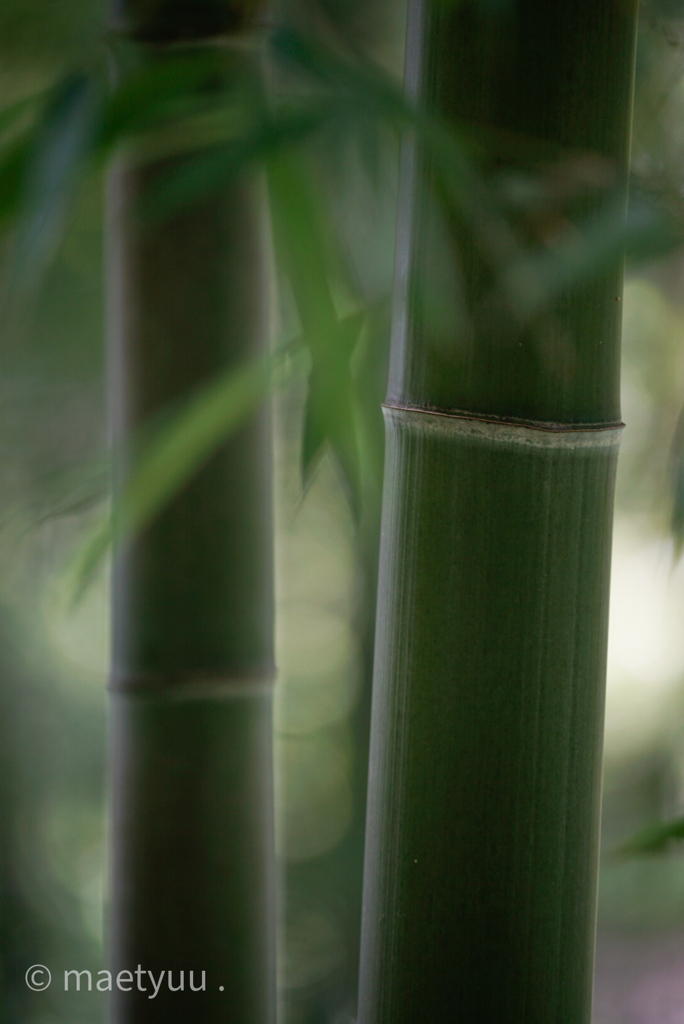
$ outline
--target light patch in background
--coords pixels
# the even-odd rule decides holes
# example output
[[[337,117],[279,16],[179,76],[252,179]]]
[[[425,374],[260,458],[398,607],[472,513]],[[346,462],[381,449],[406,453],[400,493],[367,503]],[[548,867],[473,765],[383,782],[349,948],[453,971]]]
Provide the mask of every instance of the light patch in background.
[[[306,504],[300,515],[289,523],[281,523],[276,535],[276,594],[280,612],[292,603],[332,604],[343,610],[348,609],[350,589],[354,582],[355,554],[352,539],[336,522],[325,517],[323,522],[317,521],[316,510],[311,511]]]
[[[42,822],[42,839],[48,854],[48,862],[58,884],[72,896],[79,908],[83,924],[99,947],[103,944],[105,883],[104,872],[104,842],[105,826],[101,809],[89,801],[79,801],[75,799],[65,799],[55,802],[48,808]]]
[[[276,648],[279,673],[275,704],[275,730],[282,734],[306,734],[347,718],[353,709],[360,680],[359,654],[353,632],[347,619],[323,607],[300,604],[286,607],[279,617]]]
[[[276,744],[276,752],[280,767],[281,809],[282,819],[279,840],[279,855],[288,862],[301,862],[315,858],[336,847],[342,840],[349,826],[352,810],[352,797],[350,781],[351,765],[351,751],[346,729],[322,730],[308,736],[278,737]]]
[[[616,520],[613,553],[608,660],[605,753],[608,760],[622,758],[653,746],[668,737],[682,713],[681,691],[684,674],[684,563],[673,566],[672,541],[641,534],[627,519]]]
[[[104,687],[108,676],[110,656],[109,571],[98,575],[75,605],[71,599],[71,590],[63,575],[55,575],[48,580],[42,592],[41,612],[47,637],[53,650],[63,662],[61,674],[68,684]]]

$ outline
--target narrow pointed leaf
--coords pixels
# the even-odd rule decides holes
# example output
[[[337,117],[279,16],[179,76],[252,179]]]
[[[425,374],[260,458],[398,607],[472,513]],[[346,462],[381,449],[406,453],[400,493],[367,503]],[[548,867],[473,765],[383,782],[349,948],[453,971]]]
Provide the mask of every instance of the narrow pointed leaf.
[[[31,149],[31,139],[26,136],[22,136],[3,149],[0,159],[0,228],[5,228],[11,218],[15,218],[20,206],[24,182]]]
[[[309,484],[312,474],[323,452],[326,442],[330,440],[330,422],[331,412],[327,380],[321,381],[317,369],[313,367],[309,379],[309,395],[306,403],[302,444],[302,477],[305,487]],[[365,318],[364,314],[355,314],[341,321],[339,327],[339,343],[347,348],[347,359],[351,360],[357,342],[364,325]],[[344,469],[345,452],[341,453],[334,449]],[[356,406],[355,383],[352,377],[352,387],[355,391],[350,395],[350,399]],[[351,472],[358,473],[358,466],[353,466]],[[359,422],[356,416],[355,426],[358,432]],[[329,383],[334,387],[334,382]]]
[[[14,178],[17,187],[17,163],[24,164],[23,204],[24,212],[20,223],[11,272],[11,283],[25,293],[34,284],[51,258],[65,227],[77,194],[77,187],[85,169],[95,135],[102,99],[100,84],[94,77],[79,73],[64,80],[54,92],[28,153],[16,151],[10,179]]]
[[[174,121],[189,110],[197,110],[200,105],[204,106],[225,103],[229,90],[237,87],[225,56],[221,51],[202,51],[196,54],[180,56],[176,54],[143,67],[125,78],[112,97],[103,120],[100,143],[105,150],[121,140],[166,122]]]
[[[319,412],[310,396],[305,407],[301,459],[302,465],[301,469],[304,488],[308,486],[314,471],[323,453],[327,438]],[[312,387],[310,378],[310,388]]]
[[[263,117],[253,125],[247,125],[239,135],[224,142],[209,146],[187,157],[168,174],[150,196],[147,214],[152,219],[161,219],[224,186],[226,181],[257,161],[264,159],[283,148],[300,143],[323,123],[326,112],[324,108],[300,109],[278,117]]]
[[[36,110],[41,104],[45,102],[46,96],[45,91],[40,93],[23,98],[11,104],[0,111],[0,139],[12,132],[17,130],[17,126],[26,120],[27,115],[35,114]]]
[[[73,599],[78,599],[92,578],[112,543],[116,543],[142,530],[200,468],[227,437],[241,426],[273,387],[282,385],[305,368],[306,360],[301,351],[290,347],[248,364],[209,385],[165,424],[153,431],[134,462],[130,482],[106,521],[99,524],[78,555],[71,569]]]
[[[673,841],[684,839],[684,816],[651,826],[638,833],[615,850],[614,855],[622,857],[659,853],[669,847]]]
[[[310,467],[310,460],[317,454],[316,438],[324,437],[329,442],[344,476],[353,510],[358,514],[361,501],[360,466],[354,407],[355,403],[350,366],[349,324],[343,325],[338,317],[328,278],[328,257],[324,230],[303,162],[282,155],[269,161],[269,180],[277,250],[290,281],[302,326],[304,340],[311,354],[312,364],[307,416],[316,424],[309,426],[305,460],[305,473]]]

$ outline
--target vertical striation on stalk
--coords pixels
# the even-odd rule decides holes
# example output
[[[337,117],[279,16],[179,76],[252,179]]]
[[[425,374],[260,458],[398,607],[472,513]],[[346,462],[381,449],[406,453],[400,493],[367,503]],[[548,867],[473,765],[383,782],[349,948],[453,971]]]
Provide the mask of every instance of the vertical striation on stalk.
[[[615,265],[561,290],[545,317],[516,322],[515,307],[496,306],[492,257],[499,240],[478,235],[476,216],[462,209],[446,218],[468,316],[448,331],[430,315],[426,297],[446,230],[434,215],[435,167],[410,139],[402,155],[392,355],[386,409],[387,448],[376,646],[360,985],[359,1024],[442,1024],[588,1024],[591,1013],[612,508],[619,435],[619,348],[622,266]],[[505,142],[499,166],[515,172],[537,150],[552,170],[574,156],[590,154],[613,173],[615,191],[625,197],[636,20],[635,0],[568,0],[560,5],[533,0],[410,1],[406,80],[412,98],[451,121]],[[593,193],[574,202],[577,219],[601,211]]]
[[[112,886],[110,920],[111,973],[141,969],[162,980],[156,993],[147,973],[112,989],[112,1023],[272,1024],[275,1019],[272,731],[273,631],[270,423],[264,409],[221,448],[149,527],[117,555],[113,583],[114,621],[111,715]],[[269,341],[270,250],[263,187],[255,177],[232,178],[222,190],[159,222],[145,219],[146,197],[174,164],[168,160],[145,164],[123,162],[111,175],[109,195],[110,245],[109,281],[110,385],[114,433],[120,455],[115,470],[115,494],[123,489],[137,429],[226,369],[256,356]],[[261,58],[252,20],[253,3],[114,0],[116,29],[141,43],[146,60],[160,59],[167,44],[222,45],[227,61],[239,61],[246,74],[259,74]]]

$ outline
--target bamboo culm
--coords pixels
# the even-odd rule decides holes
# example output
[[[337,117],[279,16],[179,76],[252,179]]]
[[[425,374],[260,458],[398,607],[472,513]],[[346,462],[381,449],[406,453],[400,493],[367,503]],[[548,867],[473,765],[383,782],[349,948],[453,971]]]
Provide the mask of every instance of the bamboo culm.
[[[273,621],[270,421],[263,409],[223,446],[149,527],[117,553],[113,585],[113,663],[111,681],[111,899],[109,950],[111,974],[133,971],[133,984],[112,987],[111,1024],[181,1024],[272,1024],[275,1019],[275,946],[272,743]],[[173,164],[126,164],[123,160],[110,176],[108,201],[110,250],[108,269],[111,403],[115,446],[115,497],[124,489],[138,429],[225,370],[257,356],[269,344],[270,250],[263,188],[255,178],[232,180],[220,192],[160,221],[145,220],[146,198]],[[229,34],[247,31],[246,6],[223,3],[144,3],[134,1],[114,7],[116,28],[144,42],[144,51],[154,61],[168,42],[212,45],[212,36],[222,34],[227,60],[231,59]],[[241,42],[234,55],[252,75],[261,63],[258,48]]]
[[[372,722],[359,1007],[359,1024],[586,1024],[590,1021],[597,884],[601,765],[613,495],[619,436],[619,346],[622,267],[617,264],[561,292],[545,322],[521,327],[490,315],[455,324],[451,336],[429,316],[423,298],[443,236],[435,231],[433,192],[436,171],[410,138],[402,153],[391,370],[385,409],[387,440]],[[513,0],[502,2],[410,0],[406,72],[408,94],[455,123],[507,137],[509,170],[520,169],[533,142],[553,167],[572,155],[592,153],[612,168],[617,190],[625,198],[637,5],[631,2]],[[447,222],[467,307],[482,310],[492,279],[480,242],[457,215]],[[579,201],[575,214],[586,215],[601,206],[595,196]]]

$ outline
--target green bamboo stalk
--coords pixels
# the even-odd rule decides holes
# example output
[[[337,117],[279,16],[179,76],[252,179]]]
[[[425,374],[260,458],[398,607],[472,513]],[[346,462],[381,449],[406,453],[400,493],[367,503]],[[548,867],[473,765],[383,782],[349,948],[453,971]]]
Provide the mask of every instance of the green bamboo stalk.
[[[264,410],[233,436],[148,528],[117,556],[113,582],[114,622],[111,712],[112,885],[110,919],[111,1020],[116,1024],[193,1021],[202,1024],[270,1024],[275,1018],[272,740],[273,626],[270,426]],[[145,198],[174,164],[168,161],[145,166],[121,164],[112,174],[109,201],[110,230],[109,299],[111,355],[110,382],[115,437],[123,454],[115,468],[115,495],[124,491],[134,433],[144,423],[226,369],[256,356],[268,342],[270,257],[263,188],[255,178],[232,179],[222,191],[159,223],[145,221]],[[211,2],[153,4],[134,0],[114,5],[118,28],[144,41],[151,60],[170,42],[209,46],[221,32],[228,59],[242,60],[247,74],[259,67],[258,46],[246,44],[249,5]]]
[[[360,982],[360,1024],[587,1024],[591,1017],[612,505],[619,435],[619,346],[622,267],[614,266],[560,294],[550,314],[532,330],[486,308],[494,279],[482,239],[458,215],[450,222],[467,306],[485,313],[445,340],[420,301],[434,268],[437,237],[430,193],[436,172],[410,141],[404,148],[398,229],[396,308],[386,412],[387,448],[378,610]],[[538,145],[552,167],[570,152],[591,152],[610,162],[625,195],[637,3],[588,0],[501,2],[410,0],[406,71],[408,93],[430,109],[479,133],[505,132],[511,169]],[[597,206],[594,197],[576,205],[582,215]]]

